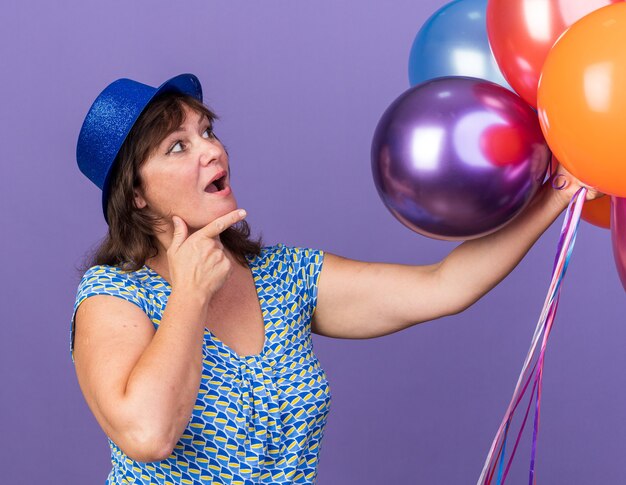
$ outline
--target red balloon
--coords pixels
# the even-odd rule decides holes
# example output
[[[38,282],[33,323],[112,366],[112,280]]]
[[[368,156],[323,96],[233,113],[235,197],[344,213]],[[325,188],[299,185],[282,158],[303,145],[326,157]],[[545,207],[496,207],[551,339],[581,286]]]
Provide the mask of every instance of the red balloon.
[[[588,14],[602,7],[617,3],[623,3],[623,0],[489,0],[487,8],[487,28],[490,44],[497,62],[506,80],[521,97],[532,106],[537,106],[537,88],[542,68],[548,53],[561,34],[572,24]]]

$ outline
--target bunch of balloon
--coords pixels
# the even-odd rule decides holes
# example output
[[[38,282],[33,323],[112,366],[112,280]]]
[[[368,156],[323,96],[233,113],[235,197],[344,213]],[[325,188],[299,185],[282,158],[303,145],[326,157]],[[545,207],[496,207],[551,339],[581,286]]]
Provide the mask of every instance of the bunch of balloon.
[[[586,185],[608,194],[603,202],[597,201],[587,215],[594,223],[611,229],[615,260],[620,278],[626,290],[626,159],[626,132],[622,118],[626,108],[626,52],[626,2],[613,0],[488,0],[487,27],[490,43],[498,64],[508,82],[527,102],[536,107],[542,131],[554,157],[570,172]],[[529,485],[536,484],[535,469],[544,357],[547,343],[557,310],[561,286],[573,247],[586,191],[582,188],[574,198],[566,214],[548,295],[508,408],[493,441],[478,481],[479,485],[503,484],[507,476],[534,396],[536,400],[530,463]],[[528,388],[530,399],[510,457],[505,460],[508,436],[514,414]]]
[[[505,483],[534,398],[536,402],[529,482],[535,484],[535,462],[544,358],[547,341],[556,315],[562,282],[571,256],[580,218],[611,229],[615,260],[622,283],[626,289],[626,150],[626,129],[622,119],[626,106],[626,64],[626,2],[619,0],[454,0],[433,14],[417,33],[410,52],[409,77],[412,87],[398,97],[383,114],[374,133],[372,144],[372,172],[379,195],[392,214],[407,227],[426,236],[450,240],[471,239],[496,231],[521,212],[543,182],[551,155],[583,183],[609,195],[583,207],[587,190],[582,188],[572,200],[565,216],[548,293],[512,398],[492,444],[479,479],[478,484]],[[527,390],[531,397],[508,460],[504,458],[513,417]]]
[[[603,7],[595,10],[572,24],[558,39],[549,51],[542,68],[537,94],[537,106],[541,128],[554,155],[569,171],[587,185],[594,187],[608,195],[603,202],[603,220],[611,229],[615,261],[622,284],[626,290],[626,213],[623,200],[626,196],[626,129],[623,118],[626,108],[626,53],[623,47],[626,43],[626,3],[605,1]],[[588,0],[584,5],[602,2]]]
[[[623,3],[623,0],[586,0],[582,1],[568,0],[489,0],[487,10],[487,33],[492,51],[503,76],[516,92],[532,106],[537,106],[537,92],[540,76],[547,56],[555,42],[570,26],[590,13],[609,5]],[[581,217],[591,224],[608,229],[610,225],[611,209],[609,198],[600,198],[585,203]]]
[[[486,29],[487,0],[455,0],[434,13],[418,32],[412,47],[409,62],[409,75],[412,86],[392,103],[382,116],[376,128],[372,143],[372,169],[375,185],[385,205],[398,220],[417,233],[438,239],[463,240],[475,238],[494,232],[509,222],[527,206],[543,182],[550,156],[534,110],[511,90],[501,74],[490,49]]]

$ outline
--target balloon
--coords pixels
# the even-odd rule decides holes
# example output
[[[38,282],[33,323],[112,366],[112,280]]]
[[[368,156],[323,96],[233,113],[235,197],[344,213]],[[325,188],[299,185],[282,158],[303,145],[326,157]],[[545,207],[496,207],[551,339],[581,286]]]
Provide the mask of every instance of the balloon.
[[[611,196],[605,196],[592,200],[586,201],[583,207],[582,218],[588,222],[602,228],[609,229],[610,227],[611,213]]]
[[[540,74],[548,52],[562,33],[572,24],[586,15],[604,6],[622,2],[622,0],[490,0],[488,4],[486,22],[489,41],[498,65],[506,80],[521,97],[532,106],[536,106],[537,90]]]
[[[549,146],[565,168],[584,183],[610,195],[626,198],[626,125],[623,120],[626,109],[626,12],[626,3],[619,3],[602,8],[588,15],[570,27],[555,44],[548,55],[542,73],[538,93],[538,112],[541,126]]]
[[[526,206],[541,184],[546,171],[550,153],[540,130],[535,112],[520,98],[511,91],[488,81],[465,77],[445,77],[431,80],[411,88],[398,97],[383,114],[376,128],[372,143],[372,168],[374,181],[381,199],[394,216],[410,229],[428,237],[451,240],[471,239],[497,230],[508,222]]]
[[[626,199],[622,198],[612,197],[611,223],[612,242],[614,257],[620,279],[626,291]]]
[[[490,49],[486,28],[486,18],[487,0],[456,0],[446,5],[433,14],[420,29],[413,42],[409,59],[409,76],[411,87],[424,81],[443,76],[466,76],[487,79],[510,89],[497,64]]]

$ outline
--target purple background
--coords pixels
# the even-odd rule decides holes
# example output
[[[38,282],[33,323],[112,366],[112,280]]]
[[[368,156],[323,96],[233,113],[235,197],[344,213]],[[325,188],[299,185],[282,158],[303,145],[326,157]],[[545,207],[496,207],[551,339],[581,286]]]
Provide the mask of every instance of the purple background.
[[[252,226],[267,242],[316,247],[354,259],[424,264],[442,259],[455,245],[418,236],[393,219],[379,199],[371,179],[369,151],[372,134],[382,112],[408,85],[407,65],[410,46],[419,27],[444,0],[340,0],[247,2],[122,0],[101,2],[4,0],[0,19],[2,176],[0,180],[2,283],[0,342],[0,474],[5,484],[102,484],[109,469],[108,445],[79,390],[68,350],[69,320],[79,278],[75,267],[105,233],[98,189],[78,171],[73,153],[82,118],[97,93],[116,77],[129,77],[153,85],[182,72],[195,72],[204,85],[207,103],[222,117],[216,130],[229,149],[234,173],[234,191]],[[466,312],[380,339],[350,342],[315,337],[316,350],[331,382],[333,401],[319,468],[319,484],[475,484],[490,443],[510,397],[546,293],[560,223],[550,228],[520,265],[504,282]],[[547,484],[626,483],[626,419],[624,295],[612,260],[609,232],[584,224],[579,234],[547,356],[537,482]],[[523,439],[510,483],[527,483],[529,436]]]

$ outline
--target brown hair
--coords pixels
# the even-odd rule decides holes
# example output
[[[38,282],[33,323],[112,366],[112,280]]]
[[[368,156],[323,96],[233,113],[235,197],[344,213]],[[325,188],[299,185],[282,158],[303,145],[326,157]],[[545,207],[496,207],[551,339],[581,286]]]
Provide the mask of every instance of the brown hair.
[[[158,223],[163,222],[162,218],[137,208],[134,199],[134,189],[141,186],[140,168],[164,138],[183,123],[185,115],[184,105],[201,115],[205,114],[211,123],[219,118],[200,101],[191,96],[176,92],[168,92],[155,97],[137,120],[120,149],[113,165],[107,205],[108,233],[96,248],[88,254],[83,265],[79,270],[83,273],[93,265],[106,265],[117,266],[127,271],[135,271],[141,268],[148,259],[158,254],[157,240],[154,232]],[[246,264],[246,255],[260,255],[262,243],[261,238],[254,240],[250,238],[250,229],[245,220],[229,228],[220,235],[221,242],[242,264]]]

